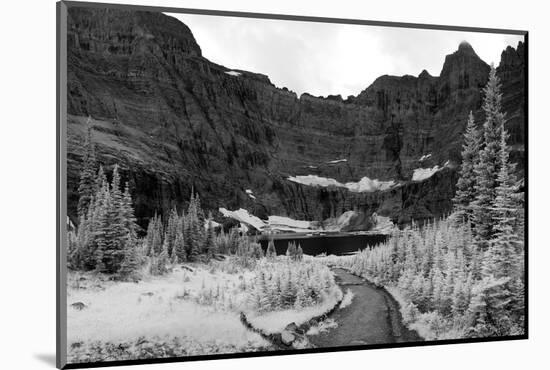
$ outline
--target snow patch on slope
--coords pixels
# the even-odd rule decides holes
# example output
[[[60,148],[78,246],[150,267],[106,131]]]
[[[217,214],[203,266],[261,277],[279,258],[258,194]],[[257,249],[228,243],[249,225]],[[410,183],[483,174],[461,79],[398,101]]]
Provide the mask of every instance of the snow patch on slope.
[[[251,198],[255,200],[256,198],[253,194],[252,190],[250,189],[246,189],[245,191],[248,195]]]
[[[370,192],[383,190],[387,190],[396,185],[393,180],[389,181],[381,181],[377,179],[372,179],[372,180],[367,177],[363,177],[359,182],[351,182],[344,184],[348,189],[353,192]]]
[[[356,182],[341,183],[335,179],[322,177],[315,175],[307,175],[303,176],[292,176],[288,177],[288,180],[305,185],[314,186],[329,187],[327,186],[343,187],[353,192],[370,192],[384,190],[388,190],[397,184],[393,180],[389,181],[381,181],[377,179],[371,179],[367,177],[363,177],[360,181]]]
[[[269,226],[275,228],[278,226],[286,226],[291,228],[302,229],[306,229],[306,230],[311,228],[311,222],[307,221],[295,220],[288,217],[280,216],[269,216],[268,221]]]
[[[423,155],[419,160],[420,162],[425,160],[431,157],[432,155],[430,152],[429,154]]]
[[[241,208],[237,210],[233,211],[228,210],[222,207],[218,209],[222,214],[225,217],[233,218],[240,222],[253,227],[259,230],[263,229],[267,224],[259,218],[250,214],[247,210]]]
[[[235,71],[227,71],[223,73],[236,77],[241,76],[242,73]]]
[[[442,168],[437,165],[432,168],[419,168],[414,170],[412,178],[412,181],[422,181],[427,179],[434,175],[434,174],[442,169]]]
[[[339,160],[334,160],[326,162],[329,164],[335,164],[343,162],[347,162],[347,159],[337,159]]]

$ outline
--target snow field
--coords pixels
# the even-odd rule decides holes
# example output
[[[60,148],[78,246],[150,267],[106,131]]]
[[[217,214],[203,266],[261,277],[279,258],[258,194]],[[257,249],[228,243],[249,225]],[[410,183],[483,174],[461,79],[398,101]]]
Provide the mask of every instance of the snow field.
[[[288,177],[288,180],[294,182],[304,185],[313,186],[327,187],[331,186],[347,188],[349,191],[356,192],[370,192],[387,190],[397,185],[394,180],[388,181],[381,181],[377,179],[371,179],[367,177],[363,177],[360,181],[356,182],[341,183],[335,179],[317,176],[318,175],[304,175],[300,176],[292,176]]]

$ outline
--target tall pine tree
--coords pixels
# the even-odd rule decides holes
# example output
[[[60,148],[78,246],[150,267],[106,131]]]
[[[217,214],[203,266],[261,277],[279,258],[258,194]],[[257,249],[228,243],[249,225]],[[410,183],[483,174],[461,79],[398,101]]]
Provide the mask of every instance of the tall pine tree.
[[[79,199],[77,208],[79,217],[87,214],[88,208],[96,190],[96,162],[95,147],[92,135],[92,127],[90,123],[90,118],[88,118],[88,123],[86,135],[86,139],[84,145],[84,151],[82,168],[80,174],[80,178],[78,190],[79,195]]]
[[[479,162],[474,166],[474,170],[477,180],[475,188],[476,192],[476,200],[472,203],[476,242],[478,246],[485,250],[488,247],[489,241],[494,235],[493,227],[495,223],[495,212],[490,209],[496,197],[496,189],[498,185],[498,175],[500,168],[500,150],[501,134],[504,124],[504,116],[501,105],[502,97],[500,90],[500,83],[499,79],[496,75],[496,69],[491,65],[488,83],[483,91],[485,95],[483,105],[483,109],[485,113],[485,121],[483,127],[483,142],[479,157]]]
[[[495,215],[494,237],[491,247],[496,260],[496,277],[511,277],[517,273],[518,269],[518,265],[523,263],[523,261],[518,261],[518,249],[522,246],[522,241],[517,235],[517,220],[522,207],[519,203],[516,193],[516,187],[515,164],[509,162],[509,149],[506,143],[507,135],[505,130],[502,130],[501,138],[500,159],[500,170],[498,176],[498,185],[496,189],[496,195],[491,208]]]
[[[468,222],[472,222],[472,213],[471,204],[475,199],[476,192],[475,190],[476,180],[475,167],[478,163],[479,157],[480,140],[479,133],[476,128],[472,112],[470,111],[464,136],[464,141],[462,153],[462,163],[460,171],[460,177],[456,186],[456,193],[453,200],[457,217]]]

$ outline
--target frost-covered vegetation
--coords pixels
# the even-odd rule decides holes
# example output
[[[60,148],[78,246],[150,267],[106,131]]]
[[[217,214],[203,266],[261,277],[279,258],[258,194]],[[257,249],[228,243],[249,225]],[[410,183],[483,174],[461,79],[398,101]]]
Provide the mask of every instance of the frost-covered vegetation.
[[[246,329],[239,320],[239,313],[245,312],[257,328],[270,332],[279,332],[292,322],[300,324],[334,307],[341,297],[341,292],[335,282],[331,271],[324,265],[310,259],[305,261],[295,256],[258,257],[254,265],[242,263],[242,258],[234,254],[221,261],[197,262],[171,265],[169,272],[161,276],[152,275],[145,271],[139,283],[110,280],[109,275],[92,272],[70,272],[68,284],[68,349],[70,362],[112,360],[120,356],[125,359],[160,357],[175,355],[208,354],[272,349],[271,345],[255,333]],[[189,347],[181,348],[171,348],[175,343]]]
[[[270,349],[270,344],[254,333],[244,328],[239,320],[238,313],[249,306],[249,291],[253,288],[254,272],[240,268],[232,259],[221,262],[214,262],[209,265],[201,264],[188,264],[174,267],[172,271],[162,276],[145,275],[140,283],[110,281],[108,275],[85,272],[70,272],[68,286],[68,349],[70,362],[97,361],[159,357],[174,355],[193,355],[248,351]],[[110,353],[112,348],[124,348],[122,352]],[[173,348],[176,344],[184,347]]]
[[[501,110],[498,78],[493,67],[485,92],[484,109],[487,117],[480,133],[470,115],[465,136],[462,166],[455,199],[455,212],[447,219],[429,223],[421,227],[414,225],[402,231],[396,231],[385,244],[350,257],[326,257],[325,261],[346,267],[353,272],[387,288],[400,303],[404,322],[427,339],[437,339],[518,335],[524,332],[525,303],[524,298],[524,217],[523,196],[515,176],[514,165],[509,162],[509,149],[506,143],[507,135]]]
[[[305,260],[290,257],[277,257],[277,260],[265,260],[257,268],[254,283],[254,288],[250,295],[251,303],[248,313],[249,320],[255,327],[267,333],[281,332],[289,323],[301,324],[332,309],[342,299],[342,292],[335,282],[333,273],[324,265],[311,259]]]
[[[252,295],[253,305],[256,311],[261,313],[295,308],[299,309],[312,306],[322,302],[335,286],[334,278],[332,273],[327,267],[317,263],[312,262],[292,263],[281,263],[264,261],[257,269],[254,285],[255,289]]]

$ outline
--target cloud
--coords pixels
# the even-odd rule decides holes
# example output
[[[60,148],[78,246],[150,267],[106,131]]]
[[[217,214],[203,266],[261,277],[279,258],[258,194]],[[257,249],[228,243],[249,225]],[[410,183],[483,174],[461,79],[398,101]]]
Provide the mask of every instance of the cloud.
[[[191,29],[206,58],[229,68],[246,70],[266,74],[276,86],[289,88],[299,95],[305,92],[318,96],[337,95],[356,95],[367,87],[378,77],[385,74],[394,75],[417,75],[424,69],[434,76],[439,75],[446,55],[456,51],[460,42],[466,39],[485,62],[499,64],[501,52],[509,45],[516,47],[523,36],[466,32],[429,30],[291,21],[181,14],[168,14],[179,19]]]

